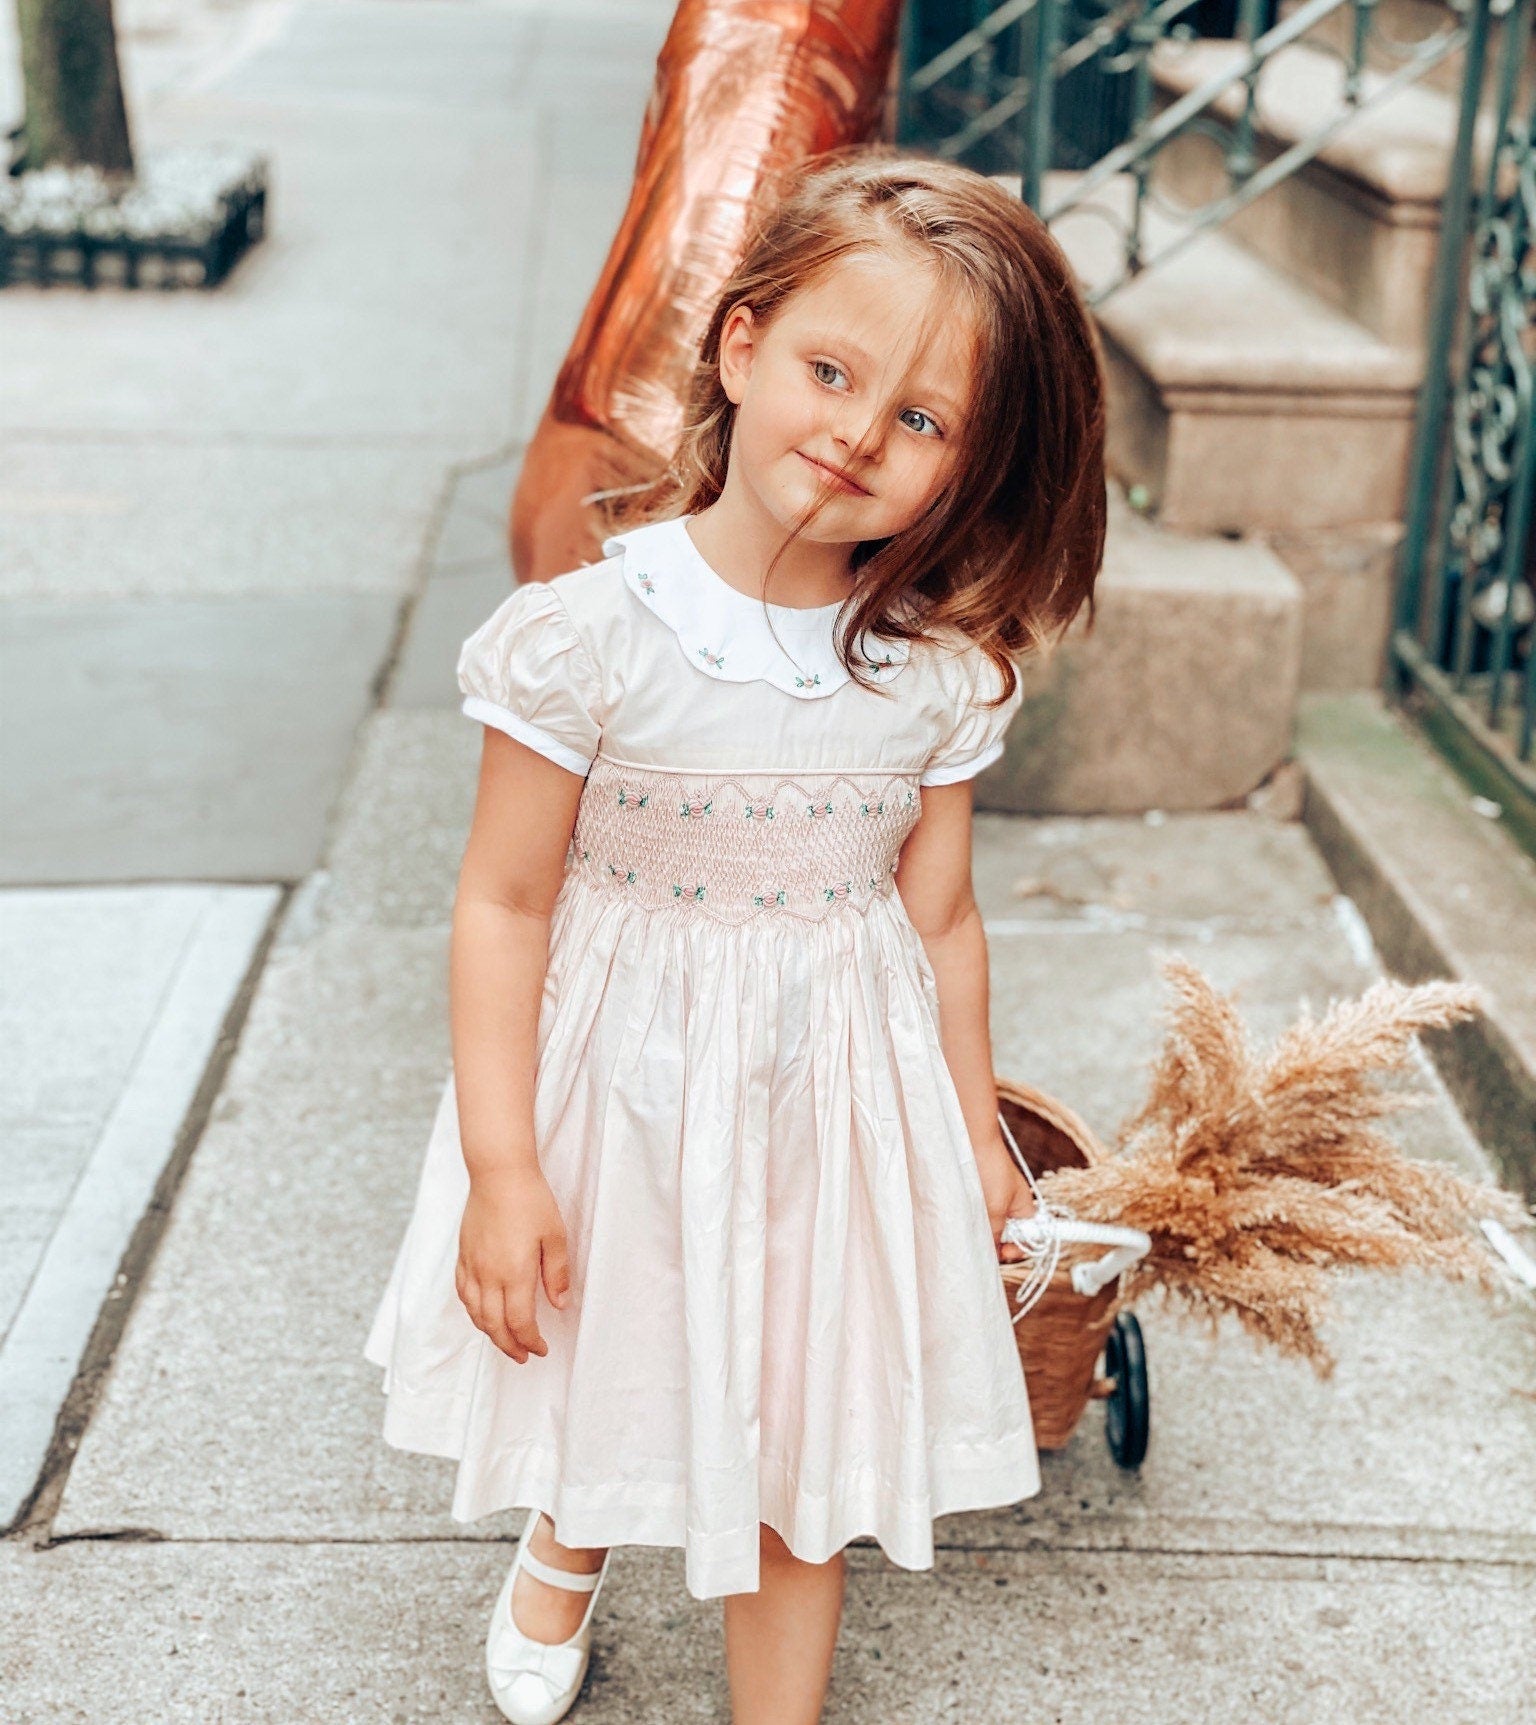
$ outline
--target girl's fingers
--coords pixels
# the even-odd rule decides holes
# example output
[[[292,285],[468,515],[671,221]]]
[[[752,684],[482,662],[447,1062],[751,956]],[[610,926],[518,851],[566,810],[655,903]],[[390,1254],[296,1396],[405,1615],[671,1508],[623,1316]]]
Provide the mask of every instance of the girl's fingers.
[[[476,1282],[469,1281],[463,1303],[473,1325],[488,1337],[498,1349],[518,1363],[525,1363],[529,1353],[518,1341],[507,1324],[503,1299],[499,1289],[486,1289]]]
[[[545,1241],[542,1257],[542,1274],[546,1295],[556,1308],[562,1308],[568,1303],[570,1281],[568,1259],[565,1241],[561,1239]]]
[[[498,1349],[518,1363],[525,1363],[529,1353],[512,1331],[505,1318],[503,1303],[494,1292],[487,1296],[484,1308],[486,1321],[480,1326]]]
[[[547,1346],[539,1332],[534,1311],[534,1290],[536,1275],[522,1279],[504,1290],[504,1307],[506,1324],[515,1342],[527,1352],[543,1356],[547,1354]]]
[[[1036,1207],[1032,1202],[1028,1210],[1009,1210],[999,1221],[994,1229],[994,1235],[1000,1261],[1009,1263],[1021,1261],[1025,1255],[1021,1246],[1011,1240],[1005,1244],[1002,1240],[1002,1231],[1010,1220],[1023,1220],[1034,1213]]]
[[[455,1283],[460,1299],[472,1323],[502,1351],[518,1363],[524,1363],[531,1355],[546,1356],[549,1349],[538,1327],[535,1310],[535,1290],[541,1274],[537,1271],[515,1283],[487,1287],[472,1279],[460,1260],[456,1267]],[[546,1248],[542,1263],[542,1278],[552,1303],[561,1307],[568,1301],[569,1273],[564,1244],[560,1243]]]

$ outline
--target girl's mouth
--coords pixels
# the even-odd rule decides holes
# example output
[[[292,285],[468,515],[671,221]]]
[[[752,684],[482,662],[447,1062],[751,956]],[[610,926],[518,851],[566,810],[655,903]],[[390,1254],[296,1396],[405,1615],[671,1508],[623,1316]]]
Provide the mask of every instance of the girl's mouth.
[[[853,495],[867,496],[871,494],[858,483],[847,478],[840,472],[804,454],[804,452],[797,451],[808,463],[812,468],[829,479],[835,487]]]

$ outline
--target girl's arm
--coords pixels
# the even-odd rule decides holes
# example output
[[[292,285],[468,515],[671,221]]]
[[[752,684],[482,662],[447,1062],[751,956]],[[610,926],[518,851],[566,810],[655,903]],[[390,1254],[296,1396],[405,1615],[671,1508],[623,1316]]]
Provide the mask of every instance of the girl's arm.
[[[998,1123],[998,1102],[990,1036],[988,948],[972,882],[972,780],[923,787],[923,814],[902,848],[896,874],[897,889],[934,972],[940,1003],[939,1027],[942,1047],[967,1126],[997,1240],[1006,1217],[1028,1215],[1035,1208],[1032,1193],[1012,1158]],[[1012,1262],[1023,1255],[1012,1243],[1000,1248],[1000,1258]]]
[[[539,1278],[554,1305],[565,1304],[569,1283],[563,1225],[538,1163],[533,1125],[538,1026],[548,959],[550,918],[560,885],[584,779],[498,730],[486,727],[476,804],[454,901],[449,968],[452,1047],[461,1141],[471,1186],[461,1229],[457,1290],[473,1322],[518,1363],[547,1352],[534,1315]]]

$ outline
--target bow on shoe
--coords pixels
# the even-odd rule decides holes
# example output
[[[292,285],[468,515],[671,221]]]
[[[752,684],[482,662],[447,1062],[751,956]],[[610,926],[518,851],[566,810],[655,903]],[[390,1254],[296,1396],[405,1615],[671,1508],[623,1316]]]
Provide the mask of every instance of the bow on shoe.
[[[491,1674],[499,1688],[508,1688],[522,1675],[537,1677],[548,1687],[550,1704],[564,1700],[574,1686],[581,1672],[585,1649],[578,1645],[543,1644],[526,1640],[502,1654],[493,1654],[489,1662]]]

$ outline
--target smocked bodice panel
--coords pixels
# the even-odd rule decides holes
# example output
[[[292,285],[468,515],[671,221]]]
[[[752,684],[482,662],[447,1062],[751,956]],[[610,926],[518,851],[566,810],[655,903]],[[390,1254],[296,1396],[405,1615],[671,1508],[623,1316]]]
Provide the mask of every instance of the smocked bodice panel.
[[[590,770],[579,804],[568,868],[586,882],[651,910],[669,908],[734,924],[772,916],[809,920],[864,910],[873,899],[891,895],[899,850],[921,815],[921,795],[915,773],[851,769],[774,772],[671,771],[638,765],[599,752]]]

